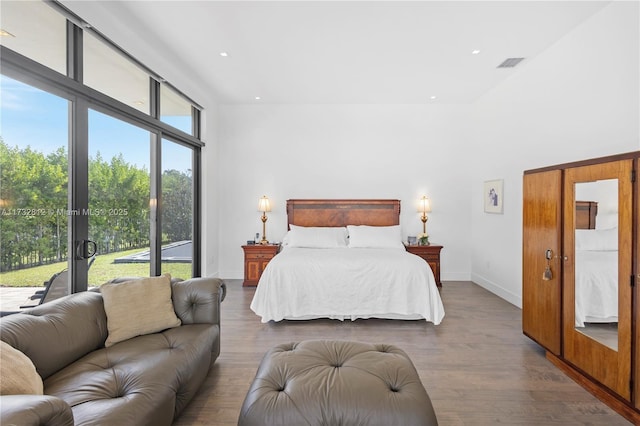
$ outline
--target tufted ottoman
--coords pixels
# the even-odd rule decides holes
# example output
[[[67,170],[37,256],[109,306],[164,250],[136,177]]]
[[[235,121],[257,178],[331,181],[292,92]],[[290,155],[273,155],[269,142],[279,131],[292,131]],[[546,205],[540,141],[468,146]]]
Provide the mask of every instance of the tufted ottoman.
[[[390,345],[343,341],[311,340],[279,345],[266,352],[243,404],[238,422],[238,426],[361,425],[400,426],[420,426],[437,425],[437,420],[429,397],[418,376],[417,371],[405,352],[394,346]]]

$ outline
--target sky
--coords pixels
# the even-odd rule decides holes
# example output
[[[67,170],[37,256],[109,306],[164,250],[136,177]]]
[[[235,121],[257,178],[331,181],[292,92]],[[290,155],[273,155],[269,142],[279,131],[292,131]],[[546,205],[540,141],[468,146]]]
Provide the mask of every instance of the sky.
[[[68,109],[69,101],[4,76],[0,76],[0,135],[8,145],[23,148],[29,146],[34,150],[47,154],[63,146],[68,147]],[[149,132],[145,130],[90,109],[89,114],[89,156],[94,157],[99,151],[103,159],[108,160],[122,152],[126,162],[149,170],[150,156]],[[174,169],[183,172],[192,168],[191,159],[191,149],[164,140],[163,147],[163,170]],[[179,128],[183,126],[190,128],[190,117],[172,117],[165,121]]]

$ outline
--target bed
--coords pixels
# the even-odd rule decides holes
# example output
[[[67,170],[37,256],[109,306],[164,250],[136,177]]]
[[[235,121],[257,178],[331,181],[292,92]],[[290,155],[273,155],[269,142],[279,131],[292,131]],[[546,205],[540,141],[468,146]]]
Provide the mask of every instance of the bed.
[[[613,227],[605,229],[596,229],[597,202],[589,201],[576,201],[575,259],[575,327],[583,327],[588,323],[618,323],[618,227]]]
[[[402,242],[399,224],[400,200],[287,200],[288,233],[283,240],[281,251],[267,265],[261,277],[250,307],[260,317],[262,322],[324,318],[350,320],[376,318],[428,321],[438,325],[444,317],[444,309],[432,270],[423,259],[406,251]]]

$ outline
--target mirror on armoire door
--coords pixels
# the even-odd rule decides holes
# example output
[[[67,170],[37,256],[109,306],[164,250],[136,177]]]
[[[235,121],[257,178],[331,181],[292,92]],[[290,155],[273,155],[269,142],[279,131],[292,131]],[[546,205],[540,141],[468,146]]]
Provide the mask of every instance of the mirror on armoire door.
[[[575,183],[575,224],[574,247],[575,271],[575,329],[614,350],[618,351],[618,179],[607,179],[590,182]]]
[[[630,277],[632,273],[632,202],[631,161],[620,161],[567,169],[565,174],[564,215],[564,246],[565,264],[563,281],[564,289],[564,354],[566,359],[626,399],[630,399],[632,314]]]

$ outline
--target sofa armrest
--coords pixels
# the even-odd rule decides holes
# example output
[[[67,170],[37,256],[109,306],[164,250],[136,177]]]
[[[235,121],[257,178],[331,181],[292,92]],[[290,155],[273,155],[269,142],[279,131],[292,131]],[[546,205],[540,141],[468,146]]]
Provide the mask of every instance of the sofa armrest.
[[[0,424],[4,426],[16,425],[25,426],[74,426],[74,420],[72,411],[69,405],[64,401],[57,397],[46,395],[4,395],[0,397]]]
[[[175,312],[183,324],[209,323],[220,325],[220,305],[226,293],[226,285],[223,280],[216,278],[193,278],[188,280],[172,283],[172,297]]]

